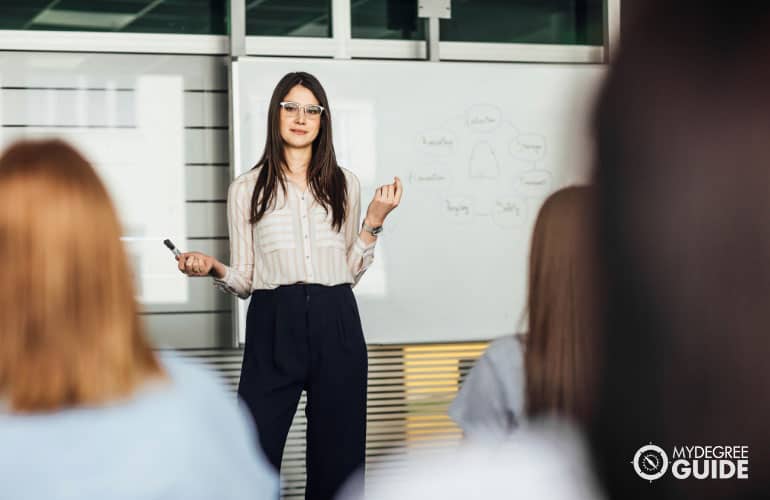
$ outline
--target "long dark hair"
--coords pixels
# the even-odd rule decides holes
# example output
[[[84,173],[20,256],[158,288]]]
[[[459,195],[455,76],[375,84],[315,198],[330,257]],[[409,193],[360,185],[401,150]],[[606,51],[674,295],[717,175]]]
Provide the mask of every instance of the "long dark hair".
[[[587,186],[573,186],[556,192],[546,200],[538,215],[532,238],[529,267],[528,300],[528,332],[525,337],[526,413],[531,418],[556,413],[582,423],[587,421],[593,408],[599,356],[598,349],[597,311],[599,284],[599,275],[596,271],[593,241],[594,189]]]
[[[262,218],[274,202],[278,186],[286,193],[286,180],[283,168],[285,161],[284,142],[280,134],[280,103],[294,86],[300,85],[311,91],[324,109],[321,115],[320,130],[312,146],[312,155],[307,174],[309,188],[316,199],[327,211],[332,210],[332,226],[339,231],[344,221],[347,198],[347,188],[344,174],[337,162],[332,139],[332,125],[330,108],[325,91],[317,78],[307,72],[294,72],[286,75],[279,81],[274,90],[269,104],[267,135],[263,155],[254,168],[261,167],[252,196],[250,216],[250,223],[255,224]]]
[[[770,119],[770,3],[746,2],[740,10],[725,2],[651,1],[649,9],[624,36],[621,50],[603,90],[596,116],[598,205],[601,261],[607,274],[607,301],[603,316],[605,352],[602,385],[590,439],[600,475],[609,499],[770,499],[770,409],[768,363],[770,356],[770,236],[765,217],[770,211]],[[749,445],[749,480],[676,480],[670,471],[651,485],[637,476],[630,462],[638,449],[651,441],[670,454],[675,445]]]

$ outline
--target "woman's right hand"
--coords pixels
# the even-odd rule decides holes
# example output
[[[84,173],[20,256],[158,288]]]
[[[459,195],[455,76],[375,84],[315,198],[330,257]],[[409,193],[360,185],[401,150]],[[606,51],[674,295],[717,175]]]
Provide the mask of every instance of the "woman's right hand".
[[[224,266],[213,257],[199,252],[184,252],[177,258],[178,264],[178,269],[183,273],[191,277],[196,277],[213,276],[219,279],[224,278]]]

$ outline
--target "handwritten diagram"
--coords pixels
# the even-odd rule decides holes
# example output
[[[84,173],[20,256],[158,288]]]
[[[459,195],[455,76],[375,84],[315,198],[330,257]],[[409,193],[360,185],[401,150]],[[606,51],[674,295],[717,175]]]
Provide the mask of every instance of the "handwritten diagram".
[[[545,134],[521,128],[498,105],[481,103],[470,106],[460,114],[446,118],[441,125],[418,133],[416,142],[420,160],[411,170],[407,181],[426,191],[439,196],[443,218],[454,224],[465,224],[475,220],[481,223],[485,220],[501,229],[524,228],[531,207],[537,205],[553,188],[553,174],[546,166],[548,155],[548,140]]]
[[[524,222],[525,211],[525,207],[521,200],[511,197],[503,197],[495,200],[494,211],[492,215],[494,223],[501,228],[518,228],[522,226]]]
[[[489,142],[483,141],[476,144],[471,152],[469,177],[479,179],[497,179],[500,175],[500,166],[496,155],[492,146]]]
[[[502,122],[502,112],[497,106],[486,104],[481,104],[472,106],[466,110],[465,117],[466,127],[475,132],[489,132],[498,128]]]
[[[444,208],[445,214],[452,222],[462,224],[471,222],[473,214],[473,200],[470,196],[455,195],[446,198],[444,201]]]

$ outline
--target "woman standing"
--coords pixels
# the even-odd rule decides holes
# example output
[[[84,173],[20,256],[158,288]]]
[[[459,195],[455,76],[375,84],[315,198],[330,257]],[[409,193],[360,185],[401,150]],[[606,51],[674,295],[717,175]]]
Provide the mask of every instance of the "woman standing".
[[[257,166],[232,182],[228,194],[231,266],[226,266],[212,257],[194,251],[179,257],[179,270],[190,276],[214,276],[217,287],[243,298],[251,297],[246,326],[246,342],[239,393],[253,414],[266,455],[276,468],[280,468],[284,444],[303,388],[307,393],[307,499],[330,499],[342,483],[355,471],[362,475],[365,452],[367,368],[367,352],[352,286],[356,284],[373,260],[375,242],[387,215],[398,205],[403,191],[400,180],[377,189],[360,228],[360,184],[355,175],[337,164],[332,139],[332,123],[326,93],[317,78],[302,72],[284,75],[273,92],[268,113],[268,133],[264,152]]]

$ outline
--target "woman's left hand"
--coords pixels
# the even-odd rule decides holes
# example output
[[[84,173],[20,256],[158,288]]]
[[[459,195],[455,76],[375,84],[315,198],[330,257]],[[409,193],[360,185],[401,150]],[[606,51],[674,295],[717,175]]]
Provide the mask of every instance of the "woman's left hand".
[[[401,181],[398,177],[394,177],[394,183],[381,186],[376,190],[372,200],[368,207],[365,221],[369,225],[374,227],[383,225],[384,221],[388,214],[398,206],[402,197],[403,189]]]

